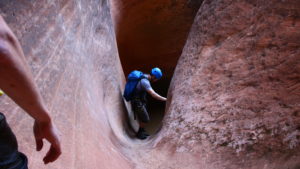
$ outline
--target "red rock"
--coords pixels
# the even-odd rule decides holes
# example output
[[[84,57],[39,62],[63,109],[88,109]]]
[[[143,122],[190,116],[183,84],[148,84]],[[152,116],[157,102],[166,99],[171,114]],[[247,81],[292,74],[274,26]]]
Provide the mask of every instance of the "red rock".
[[[170,0],[162,0],[158,1],[144,0],[143,1],[135,0],[128,1],[124,0],[112,0],[111,3],[112,14],[114,22],[120,57],[124,70],[125,74],[127,74],[134,69],[139,69],[145,72],[148,72],[155,66],[162,68],[163,72],[167,77],[168,81],[170,81],[178,59],[181,53],[187,37],[190,28],[196,13],[203,0],[192,1],[180,0],[176,1]]]
[[[1,111],[7,116],[8,121],[17,137],[21,151],[29,157],[29,168],[34,169],[48,168],[75,169],[117,169],[132,168],[131,163],[123,154],[114,132],[109,125],[109,113],[119,117],[124,117],[123,105],[121,99],[120,88],[123,84],[123,73],[117,51],[115,37],[107,1],[94,0],[90,1],[60,1],[48,1],[44,0],[34,1],[26,1],[15,0],[11,1],[0,1],[0,7],[1,13],[20,41],[32,70],[35,79],[49,109],[52,117],[60,132],[63,153],[57,161],[45,166],[42,160],[48,147],[47,143],[42,152],[36,152],[32,131],[33,120],[20,110],[7,96],[0,98]]]
[[[192,160],[193,168],[218,169],[223,168],[230,169],[243,168],[247,169],[268,168],[291,168],[295,169],[300,167],[300,132],[299,125],[300,119],[299,115],[300,105],[299,85],[300,73],[300,12],[300,3],[295,1],[225,1],[205,1],[198,12],[182,54],[176,68],[169,92],[170,100],[164,127],[159,137],[158,147],[171,146],[178,156],[188,156],[187,153],[193,153],[200,158]],[[179,160],[176,164],[185,163]]]
[[[156,169],[160,168],[193,169],[281,169],[285,168],[298,169],[300,165],[299,143],[300,105],[300,62],[300,19],[300,2],[291,0],[281,1],[274,0],[266,1],[254,1],[222,0],[204,1],[197,14],[175,71],[169,91],[166,113],[162,130],[155,136],[144,142],[130,138],[126,133],[125,108],[121,95],[124,84],[124,76],[118,56],[114,33],[108,7],[106,1],[56,1],[52,3],[44,0],[26,2],[14,0],[0,2],[1,12],[21,42],[39,87],[57,125],[61,132],[63,154],[59,160],[45,167],[42,163],[42,157],[46,152],[35,152],[31,125],[33,121],[5,96],[0,97],[0,110],[7,115],[10,124],[18,137],[20,149],[28,155],[30,162],[30,168],[79,168],[101,168],[115,169],[119,168]],[[176,63],[171,57],[176,58],[180,54],[196,7],[188,8],[180,6],[191,2],[178,1],[164,1],[160,3],[134,1],[130,2],[120,1],[112,1],[111,6],[113,10],[120,52],[125,70],[133,67],[149,69],[152,63],[166,69],[169,78]],[[172,25],[160,25],[165,18],[175,25],[182,24],[179,31]],[[139,63],[150,62],[149,67],[140,66],[131,61]],[[158,63],[149,61],[154,57]],[[153,29],[142,29],[152,25]],[[174,6],[166,7],[172,2]]]

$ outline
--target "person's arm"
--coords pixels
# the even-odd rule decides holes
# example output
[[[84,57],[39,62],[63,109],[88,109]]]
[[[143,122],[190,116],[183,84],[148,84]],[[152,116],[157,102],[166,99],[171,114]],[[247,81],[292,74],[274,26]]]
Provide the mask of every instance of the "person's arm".
[[[47,109],[43,102],[42,98],[32,77],[31,72],[27,63],[24,56],[23,51],[17,39],[13,33],[7,25],[3,18],[0,15],[0,88],[22,108],[32,117],[35,119],[34,128],[34,133],[36,141],[38,151],[42,149],[43,145],[43,138],[49,141],[51,145],[50,150],[44,158],[44,162],[47,163],[55,161],[61,153],[60,143],[57,135],[56,130],[52,122]]]
[[[158,94],[151,88],[152,89],[148,89],[147,92],[154,98],[161,101],[165,101],[168,100],[164,97],[163,97]]]
[[[150,81],[147,79],[142,79],[140,82],[143,89],[144,90],[154,98],[161,101],[165,101],[167,100],[166,98],[161,96],[155,92],[151,86]]]

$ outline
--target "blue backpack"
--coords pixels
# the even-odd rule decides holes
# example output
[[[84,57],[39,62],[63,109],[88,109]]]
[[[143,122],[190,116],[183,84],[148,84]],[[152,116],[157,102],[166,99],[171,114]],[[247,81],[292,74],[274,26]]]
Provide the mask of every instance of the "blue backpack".
[[[127,82],[125,86],[125,88],[123,96],[126,100],[127,101],[128,101],[132,100],[133,94],[136,87],[139,81],[143,78],[145,78],[144,74],[141,71],[135,70],[133,71],[128,75]]]

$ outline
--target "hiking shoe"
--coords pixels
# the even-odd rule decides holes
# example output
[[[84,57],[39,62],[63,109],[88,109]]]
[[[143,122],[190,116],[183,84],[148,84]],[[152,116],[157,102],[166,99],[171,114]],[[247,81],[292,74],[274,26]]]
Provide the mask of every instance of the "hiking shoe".
[[[144,128],[140,128],[142,133],[146,136],[148,136],[146,137],[150,136],[145,130]]]
[[[143,140],[147,138],[147,136],[141,133],[138,133],[136,136],[137,138]]]
[[[150,134],[147,134],[145,130],[143,128],[139,128],[138,133],[137,131],[136,137],[142,140],[146,139],[149,135]]]

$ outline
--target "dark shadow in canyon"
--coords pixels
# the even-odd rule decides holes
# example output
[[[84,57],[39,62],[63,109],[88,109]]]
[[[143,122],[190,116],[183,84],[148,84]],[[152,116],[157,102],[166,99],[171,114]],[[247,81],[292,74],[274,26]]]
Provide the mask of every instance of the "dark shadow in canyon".
[[[158,132],[162,126],[162,122],[164,115],[166,102],[159,101],[149,96],[148,97],[148,102],[147,109],[150,117],[150,121],[145,128],[148,132],[148,133],[152,135]],[[167,95],[168,90],[171,78],[164,78],[159,81],[155,83],[152,84],[153,89],[159,94],[162,96],[166,97]]]

